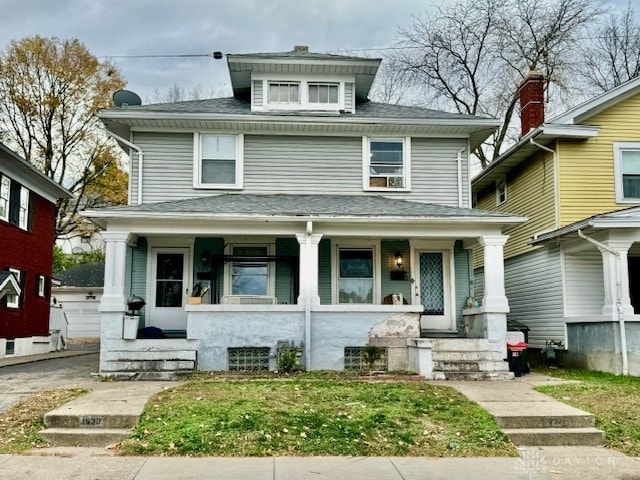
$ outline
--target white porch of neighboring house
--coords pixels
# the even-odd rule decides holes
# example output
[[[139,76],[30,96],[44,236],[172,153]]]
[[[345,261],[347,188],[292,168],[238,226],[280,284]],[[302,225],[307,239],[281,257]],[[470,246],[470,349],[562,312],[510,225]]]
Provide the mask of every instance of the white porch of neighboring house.
[[[565,363],[585,368],[620,374],[640,375],[640,208],[636,207],[595,216],[555,231],[539,235],[533,242],[540,245],[559,243],[565,279],[565,304],[566,346]]]
[[[162,359],[165,369],[187,367],[193,362],[201,370],[277,368],[278,349],[286,344],[300,349],[302,367],[308,370],[343,370],[359,362],[359,349],[370,343],[386,347],[386,369],[418,371],[429,378],[438,378],[439,368],[452,369],[438,351],[476,352],[477,373],[508,375],[506,358],[506,315],[509,306],[504,291],[503,246],[507,239],[502,230],[523,220],[519,217],[447,207],[429,205],[386,199],[385,204],[429,210],[431,214],[418,211],[401,217],[389,214],[375,216],[337,215],[227,215],[216,213],[149,214],[150,205],[90,213],[91,218],[102,226],[106,249],[105,285],[101,303],[101,374],[122,376]],[[134,295],[146,299],[137,326],[161,328],[165,338],[125,338],[126,299]],[[479,243],[484,249],[486,289],[477,306],[467,309],[473,284],[470,249]],[[145,378],[162,378],[154,373]],[[479,349],[488,356],[477,356]]]

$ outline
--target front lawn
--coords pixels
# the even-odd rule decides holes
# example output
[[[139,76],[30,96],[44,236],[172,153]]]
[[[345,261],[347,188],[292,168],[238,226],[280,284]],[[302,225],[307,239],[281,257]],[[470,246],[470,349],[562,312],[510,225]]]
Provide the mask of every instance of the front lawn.
[[[122,443],[120,451],[125,454],[247,456],[307,455],[402,456],[516,456],[516,450],[487,412],[451,388],[434,386],[421,382],[374,382],[301,377],[292,379],[201,379],[159,394],[150,400],[133,435]]]
[[[38,435],[40,431],[45,428],[43,421],[44,414],[85,393],[83,389],[55,389],[41,391],[30,396],[20,402],[4,413],[0,415],[0,453],[7,454],[16,454],[23,453],[32,448],[41,448],[49,445],[47,441]]]
[[[606,435],[606,446],[615,449],[632,456],[640,456],[640,378],[617,376],[605,373],[573,370],[545,370],[544,373],[554,376],[574,380],[578,380],[582,383],[539,387],[535,389],[566,403],[594,414],[596,418],[596,427],[603,430]]]

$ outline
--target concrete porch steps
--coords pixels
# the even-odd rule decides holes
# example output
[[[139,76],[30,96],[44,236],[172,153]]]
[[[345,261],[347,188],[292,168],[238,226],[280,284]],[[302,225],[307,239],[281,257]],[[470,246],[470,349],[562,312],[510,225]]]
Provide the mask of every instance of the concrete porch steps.
[[[48,428],[40,432],[40,435],[53,445],[58,446],[104,447],[120,442],[126,438],[131,433],[131,429],[109,429],[57,428]]]
[[[101,363],[101,375],[119,380],[179,380],[194,372],[197,366],[197,352],[193,350],[154,350],[140,351],[136,350],[128,351],[106,351]]]
[[[504,355],[502,351],[502,346],[485,339],[439,338],[433,338],[432,342],[433,380],[440,380],[464,381],[469,380],[509,380],[513,378],[513,374],[508,369],[508,363],[504,361]]]

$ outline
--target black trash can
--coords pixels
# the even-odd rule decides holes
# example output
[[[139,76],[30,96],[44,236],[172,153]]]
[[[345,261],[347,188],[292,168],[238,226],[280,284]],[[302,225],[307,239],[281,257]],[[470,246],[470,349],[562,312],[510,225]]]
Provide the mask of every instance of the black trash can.
[[[509,366],[509,370],[514,373],[514,377],[521,377],[525,373],[529,373],[529,369],[526,356],[527,343],[523,342],[513,344],[507,343],[507,358]]]

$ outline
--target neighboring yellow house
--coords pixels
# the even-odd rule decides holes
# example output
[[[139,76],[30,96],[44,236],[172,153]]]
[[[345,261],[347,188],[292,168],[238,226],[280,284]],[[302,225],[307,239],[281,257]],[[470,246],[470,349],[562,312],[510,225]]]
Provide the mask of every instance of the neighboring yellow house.
[[[542,100],[526,106],[521,93],[521,108],[524,115],[522,138],[471,182],[476,208],[527,216],[529,221],[514,228],[505,247],[505,286],[511,309],[509,319],[525,323],[530,329],[529,342],[532,347],[544,348],[548,341],[562,342],[565,362],[597,370],[640,375],[640,314],[640,276],[640,135],[640,79],[634,79],[546,122],[542,114],[533,124],[527,108],[544,109]],[[542,97],[542,83],[540,75],[527,78],[521,89],[532,88]],[[482,270],[477,268],[476,289],[482,286]]]

